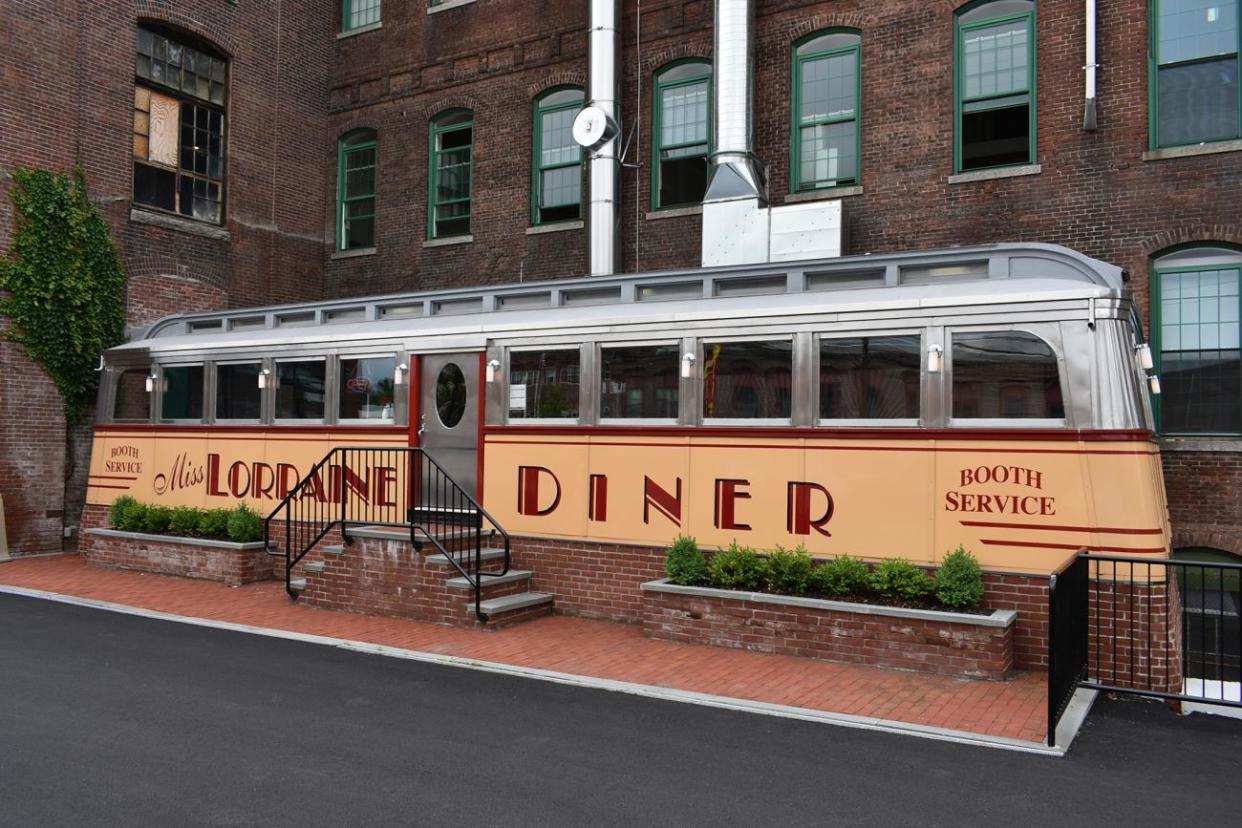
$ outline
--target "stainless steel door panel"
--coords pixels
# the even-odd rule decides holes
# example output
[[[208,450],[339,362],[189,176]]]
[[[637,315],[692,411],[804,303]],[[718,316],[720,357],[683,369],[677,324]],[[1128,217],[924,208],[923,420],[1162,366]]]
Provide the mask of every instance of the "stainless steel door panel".
[[[479,398],[479,358],[477,353],[429,354],[422,357],[420,404],[420,445],[471,496],[476,496],[478,446]]]

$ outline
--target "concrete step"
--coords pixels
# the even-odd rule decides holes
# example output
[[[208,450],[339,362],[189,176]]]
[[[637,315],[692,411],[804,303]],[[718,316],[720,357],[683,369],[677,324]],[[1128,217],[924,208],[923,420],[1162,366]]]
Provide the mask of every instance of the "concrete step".
[[[344,545],[328,545],[324,546],[320,546],[319,549],[323,554],[337,556],[342,555],[344,551]]]
[[[504,613],[546,604],[550,606],[554,598],[553,594],[538,592],[528,592],[506,596],[481,601],[479,610],[491,620],[500,620],[495,617]]]
[[[482,587],[485,593],[489,586],[497,586],[530,580],[533,573],[527,570],[511,570],[506,575],[488,576],[485,572],[482,582]],[[446,584],[449,589],[460,590],[471,590],[472,586],[469,580],[461,576],[447,579]]]
[[[504,549],[482,549],[480,555],[480,560],[484,564],[504,559]],[[436,554],[430,555],[425,559],[425,563],[430,566],[440,566],[451,567],[452,563],[444,554]]]
[[[322,573],[325,568],[325,561],[313,561],[305,564],[303,569],[307,572],[312,573]]]
[[[289,588],[295,593],[301,594],[300,593],[305,590],[307,583],[306,577],[296,577],[289,580]]]

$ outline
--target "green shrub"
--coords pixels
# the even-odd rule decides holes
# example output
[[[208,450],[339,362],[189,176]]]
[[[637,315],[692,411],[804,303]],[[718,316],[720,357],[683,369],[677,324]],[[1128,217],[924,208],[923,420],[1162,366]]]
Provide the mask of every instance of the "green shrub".
[[[192,537],[198,534],[198,528],[200,517],[200,510],[190,507],[178,507],[173,510],[168,531],[175,536]]]
[[[767,557],[766,566],[766,589],[771,592],[790,595],[800,595],[807,591],[813,569],[812,557],[802,545],[790,550],[778,545]]]
[[[977,607],[981,602],[984,589],[981,569],[975,557],[960,545],[956,550],[946,555],[936,576],[936,596],[940,603],[948,607],[967,609]]]
[[[150,507],[135,501],[126,508],[114,524],[115,528],[125,531],[136,532],[146,532],[147,513]]]
[[[258,513],[250,509],[245,503],[240,503],[229,515],[227,523],[227,535],[230,540],[241,543],[259,541],[263,535],[263,519]]]
[[[152,505],[147,507],[144,525],[144,531],[153,534],[162,534],[168,531],[172,516],[173,510],[168,507]]]
[[[860,559],[845,555],[841,555],[830,560],[815,568],[811,574],[811,584],[814,590],[824,595],[835,596],[860,595],[870,588],[870,571],[868,565]]]
[[[711,586],[724,589],[757,590],[763,587],[766,577],[766,564],[751,547],[741,547],[735,542],[726,549],[721,550],[712,555],[708,567],[708,579]]]
[[[707,582],[708,568],[706,557],[698,547],[694,538],[686,536],[678,536],[666,553],[666,573],[672,583],[686,586],[701,585]]]
[[[212,509],[200,512],[197,530],[198,535],[205,538],[220,539],[229,539],[229,520],[233,510],[226,509]]]
[[[883,596],[892,600],[904,602],[918,602],[926,600],[932,593],[935,587],[935,582],[928,574],[906,559],[897,558],[882,561],[875,567],[870,576],[870,587]]]
[[[119,529],[125,521],[126,513],[135,506],[137,505],[137,501],[131,496],[126,495],[118,498],[114,502],[109,511],[109,521],[111,526]]]

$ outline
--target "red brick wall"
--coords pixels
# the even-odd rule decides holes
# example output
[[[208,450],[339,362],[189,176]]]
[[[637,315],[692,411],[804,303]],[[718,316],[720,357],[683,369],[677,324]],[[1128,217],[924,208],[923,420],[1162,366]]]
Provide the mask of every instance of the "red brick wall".
[[[1131,582],[1119,579],[1131,576],[1125,566],[1101,562],[1093,566],[1089,605],[1089,642],[1088,675],[1093,680],[1111,686],[1169,693],[1181,693],[1183,688],[1182,669],[1182,638],[1180,593],[1175,586],[1165,583]],[[1118,580],[1112,580],[1115,567]]]
[[[1221,549],[1242,557],[1242,471],[1242,453],[1166,450],[1162,454],[1173,535],[1173,548],[1197,546]]]

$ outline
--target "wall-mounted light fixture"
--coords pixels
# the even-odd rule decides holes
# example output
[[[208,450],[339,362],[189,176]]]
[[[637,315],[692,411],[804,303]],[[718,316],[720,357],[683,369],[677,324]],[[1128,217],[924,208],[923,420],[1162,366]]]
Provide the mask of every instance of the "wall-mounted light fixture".
[[[943,367],[943,348],[938,344],[933,344],[928,347],[927,366],[927,372],[933,374],[941,372]]]
[[[681,365],[681,377],[686,379],[693,377],[694,367],[698,357],[693,353],[685,353],[682,358]]]
[[[493,359],[486,362],[485,371],[486,382],[491,383],[496,382],[498,371],[501,365],[500,360]]]
[[[271,371],[269,368],[263,367],[258,375],[258,389],[264,389],[268,387],[270,381]]]
[[[394,377],[393,383],[397,386],[405,385],[406,375],[409,369],[409,366],[403,362],[395,364]]]
[[[1148,381],[1151,394],[1156,395],[1161,395],[1161,386],[1159,376],[1153,374],[1148,377]]]
[[[158,378],[153,368],[151,372],[145,379],[145,389],[147,393],[152,393],[155,389],[155,385]]]
[[[1154,368],[1154,360],[1152,351],[1150,345],[1145,342],[1136,346],[1136,350],[1139,363],[1142,369],[1149,371]]]

